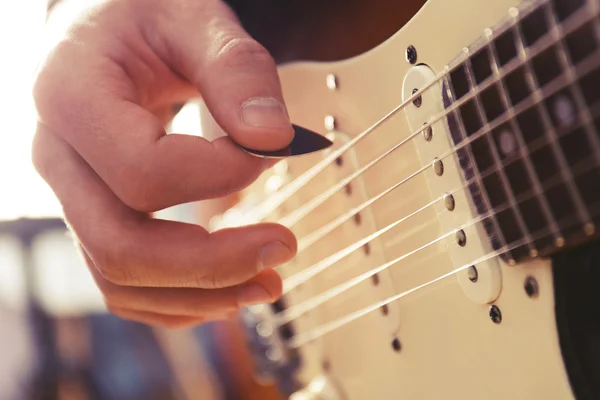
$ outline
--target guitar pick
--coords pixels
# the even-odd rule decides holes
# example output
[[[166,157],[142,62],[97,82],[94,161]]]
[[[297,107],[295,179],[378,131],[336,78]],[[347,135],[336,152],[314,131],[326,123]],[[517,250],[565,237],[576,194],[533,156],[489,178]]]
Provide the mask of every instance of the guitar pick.
[[[250,154],[260,157],[267,158],[283,158],[307,154],[325,149],[333,144],[332,141],[321,135],[308,129],[292,124],[295,133],[292,142],[285,148],[273,151],[267,151],[251,149],[240,145],[242,149]]]

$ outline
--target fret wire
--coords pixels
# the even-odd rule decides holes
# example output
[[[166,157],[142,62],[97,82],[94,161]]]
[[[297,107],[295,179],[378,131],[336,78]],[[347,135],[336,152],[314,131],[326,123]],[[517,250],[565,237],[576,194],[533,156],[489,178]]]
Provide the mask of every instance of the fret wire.
[[[449,234],[445,234],[432,241],[397,258],[367,271],[360,275],[317,295],[304,300],[277,314],[278,325],[286,324],[315,308],[338,295],[348,290],[372,276],[394,265],[412,255],[449,236]],[[496,207],[493,214],[485,213],[474,219],[470,222],[457,228],[458,229],[463,229],[484,219],[491,218],[492,216],[511,207],[505,202],[502,206]],[[505,167],[521,159],[518,157],[512,157],[503,160],[500,166],[492,166],[487,168],[483,173],[483,177],[489,176],[500,168]],[[580,162],[573,169],[574,173],[579,175],[595,168],[596,163],[587,158],[586,161]],[[519,203],[538,196],[537,191],[534,189],[526,191],[527,195],[522,192],[516,200]],[[542,148],[552,138],[541,137],[531,143],[532,149],[536,150]],[[545,189],[548,189],[561,183],[561,179],[557,181],[556,176],[545,181]],[[475,181],[474,176],[463,185],[453,189],[448,193],[452,194],[467,188],[469,184]],[[590,111],[593,116],[600,116],[600,104]],[[437,198],[420,209],[422,210],[442,200],[443,196]],[[572,134],[572,131],[560,132],[560,137]],[[577,127],[581,126],[581,121],[577,121]],[[550,226],[550,232],[557,231]],[[420,211],[416,211],[410,215],[414,215]],[[533,235],[529,236],[533,241]],[[553,233],[549,235],[556,236]]]
[[[543,125],[546,132],[553,139],[551,148],[558,164],[565,183],[569,188],[569,197],[573,200],[579,219],[585,225],[591,222],[591,218],[586,208],[578,189],[575,185],[574,181],[564,154],[557,139],[557,133],[553,126],[549,115],[544,105],[544,97],[542,92],[538,85],[537,79],[530,65],[530,60],[527,55],[527,51],[524,46],[524,38],[518,22],[515,27],[518,39],[516,42],[518,57],[522,60],[524,68],[527,70],[530,82],[531,95],[537,100],[538,108],[540,112]],[[562,235],[556,240],[555,244],[559,247],[564,246],[564,238]],[[513,9],[513,18],[518,18],[518,9]],[[541,6],[546,8],[548,4]]]
[[[251,221],[259,221],[263,220],[271,213],[313,179],[337,158],[351,148],[355,146],[363,139],[378,128],[389,119],[436,83],[443,79],[441,75],[426,84],[416,93],[391,110],[385,115],[373,124],[353,138],[352,140],[333,152],[326,158],[286,185],[275,195],[271,196],[251,209],[249,212],[244,213],[245,216],[252,215]],[[542,1],[533,1],[520,5],[520,15],[525,16],[534,11]],[[570,33],[579,28],[583,23],[568,21],[563,27],[563,32],[566,34]],[[497,26],[498,35],[514,26],[514,21],[510,24],[510,19],[507,19]],[[449,63],[448,73],[466,60],[456,59]],[[545,49],[553,43],[548,43],[538,47],[532,53],[537,54]],[[415,136],[413,134],[409,139]]]
[[[443,79],[443,75],[439,75],[433,80],[424,85],[419,91],[394,108],[372,125],[360,133],[339,149],[333,152],[326,158],[286,185],[275,195],[271,196],[244,214],[246,216],[253,215],[251,221],[259,221],[265,218],[299,190],[312,180],[338,157],[343,154],[349,149],[355,146],[363,139],[375,130],[386,121],[409,104],[426,90],[430,88],[436,83]],[[536,1],[521,6],[521,15],[526,15],[535,10]],[[574,23],[576,24],[566,24],[563,30],[566,33],[570,33],[584,24]],[[514,24],[510,25],[510,20],[508,19],[499,26],[499,33],[511,28]],[[464,60],[456,59],[449,63],[450,67],[446,73],[452,70]],[[553,43],[548,43],[537,47],[532,53],[537,54],[545,49]],[[409,139],[413,138],[418,132],[408,138]],[[443,118],[442,114],[439,119]]]
[[[592,130],[593,120],[590,113],[576,79],[576,75],[574,69],[572,61],[565,49],[564,38],[561,26],[557,19],[552,7],[548,7],[547,13],[553,25],[552,34],[558,44],[557,48],[559,55],[559,59],[571,85],[575,101],[578,107],[584,115],[583,127],[594,149],[596,158],[600,163],[600,143],[597,137]],[[593,234],[595,230],[594,222],[591,219],[584,227],[585,232],[589,235]],[[588,0],[587,4],[596,4],[594,0]],[[596,15],[593,11],[591,15]]]
[[[526,244],[523,238],[496,250],[491,251],[482,256],[433,279],[404,291],[398,293],[360,309],[327,322],[300,333],[296,334],[286,341],[285,343],[288,348],[298,348],[327,334],[350,323],[359,318],[374,311],[383,306],[407,296],[423,288],[452,276],[461,271],[465,270],[469,267],[502,255],[510,250],[520,247]],[[536,231],[534,235],[535,240],[541,239],[552,233],[547,233],[548,229],[542,229]],[[561,219],[561,224],[568,227],[574,224],[572,215]],[[600,202],[596,202],[591,206],[595,208],[594,215],[600,215]]]
[[[513,105],[511,105],[507,95],[508,91],[504,82],[501,76],[501,67],[499,67],[498,57],[494,48],[490,45],[492,36],[492,31],[487,31],[491,34],[486,35],[489,50],[493,61],[492,66],[494,74],[498,79],[499,85],[501,86],[500,95],[508,116],[510,125],[514,133],[515,138],[518,143],[518,151],[527,171],[540,204],[542,212],[546,220],[549,224],[555,240],[560,236],[555,233],[560,231],[556,221],[553,216],[546,196],[542,189],[539,177],[530,159],[530,152],[528,147],[524,140],[524,136],[520,128],[516,122],[516,116]],[[537,256],[537,250],[529,254],[533,257]],[[528,228],[525,232],[531,237]]]
[[[523,216],[517,203],[504,168],[501,167],[497,169],[499,177],[506,191],[509,203],[517,216],[517,223],[522,236],[524,236],[527,240],[531,238],[525,225]],[[483,124],[482,129],[488,133],[485,136],[486,140],[491,152],[495,165],[502,165],[497,149],[493,141],[492,132],[486,115],[479,95],[474,97],[478,115]],[[477,86],[475,81],[473,72],[469,62],[465,62],[465,67],[468,71],[467,78],[474,89]],[[529,254],[537,254],[537,250],[531,240],[528,240]],[[509,263],[515,263],[515,260],[509,260]],[[485,51],[486,46],[482,46],[482,51]],[[501,83],[501,78],[497,80]]]
[[[600,139],[593,133],[593,119],[590,113],[581,90],[577,82],[577,76],[574,65],[570,56],[566,50],[565,39],[566,36],[563,31],[561,23],[558,20],[552,7],[549,7],[548,15],[554,26],[552,30],[552,34],[558,45],[557,49],[561,63],[572,89],[575,100],[578,106],[584,114],[584,127],[589,140],[594,147],[596,157],[600,163]],[[590,13],[593,17],[598,14],[599,8],[595,0],[588,0],[586,3],[590,9]],[[600,33],[598,29],[599,23],[596,18],[591,18],[595,30],[597,43],[600,47]]]
[[[468,156],[471,167],[473,170],[473,175],[481,192],[483,201],[485,202],[486,211],[492,209],[491,202],[485,189],[477,168],[478,168],[471,150],[471,146],[469,145],[463,147]],[[467,138],[466,130],[463,119],[460,113],[460,107],[453,111],[455,116],[460,134],[461,142]],[[502,247],[506,245],[505,237],[498,223],[496,216],[492,216],[490,219]],[[452,81],[449,74],[447,76],[447,87],[453,101],[456,97],[451,83]],[[475,94],[475,98],[477,98],[476,87],[470,84],[469,85],[469,92],[463,96]],[[516,262],[511,252],[507,252],[509,265],[514,265]],[[485,137],[489,132],[484,131],[485,126],[482,126],[479,130],[483,131]],[[468,70],[467,77],[471,81],[470,75],[472,71]],[[468,56],[464,63],[466,66],[469,62]]]
[[[552,34],[557,44],[557,49],[562,67],[571,85],[573,96],[578,108],[581,110],[579,114],[583,113],[583,126],[589,140],[593,147],[596,158],[600,166],[600,140],[594,131],[593,124],[593,119],[588,108],[582,92],[577,82],[577,77],[573,63],[566,49],[562,27],[556,16],[552,7],[548,7],[547,13],[553,25]],[[596,15],[598,7],[594,0],[588,0],[587,3],[592,16]],[[588,235],[594,234],[595,228],[594,223],[591,221],[583,227]],[[597,40],[599,39],[597,30],[598,22],[594,23]],[[600,42],[597,43],[600,47]]]
[[[335,254],[323,259],[286,279],[284,283],[284,294],[301,283],[321,272],[371,240],[388,231],[412,216],[417,214],[437,201],[437,199],[418,210],[412,213],[372,234],[368,238],[364,238],[348,247]],[[441,160],[450,157],[459,150],[464,148],[474,141],[482,137],[486,132],[480,129],[476,133],[466,139],[462,142],[457,144],[450,149],[439,156]],[[549,143],[569,134],[568,132],[559,131],[556,138],[543,136],[534,141],[530,145],[531,152],[542,148]],[[539,100],[530,98],[518,104],[515,108],[517,115],[536,104]],[[589,58],[581,67],[584,72],[596,68],[600,67],[600,60]],[[565,87],[560,81],[553,81],[548,86],[550,94],[557,92]],[[406,182],[429,168],[430,165],[421,168],[401,181],[401,183]],[[504,116],[492,124],[492,129],[496,128],[508,121],[508,117]],[[600,103],[592,109],[592,116],[600,116]],[[490,170],[486,170],[483,175],[488,176]],[[578,120],[576,128],[580,126],[581,122]],[[470,183],[474,181],[476,177],[473,177]],[[516,160],[508,161],[508,163]]]
[[[596,43],[600,49],[600,18],[592,18],[592,24],[596,39]],[[596,135],[594,137],[594,143],[596,147],[596,151],[600,158],[600,132],[592,122],[591,126],[592,130],[596,131]],[[600,13],[600,7],[597,1],[591,0],[591,11],[592,16],[598,16]],[[561,32],[563,29],[561,25]]]

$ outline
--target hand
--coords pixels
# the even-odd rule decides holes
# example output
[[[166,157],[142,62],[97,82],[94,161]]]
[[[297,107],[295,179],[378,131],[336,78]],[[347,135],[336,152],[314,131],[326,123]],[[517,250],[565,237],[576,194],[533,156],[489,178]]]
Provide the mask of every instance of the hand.
[[[40,120],[33,144],[33,161],[37,170],[52,188],[62,204],[66,220],[77,239],[85,259],[111,311],[122,317],[154,325],[182,327],[228,316],[244,306],[273,301],[281,295],[281,277],[271,268],[294,257],[297,243],[291,231],[277,224],[263,224],[209,233],[199,226],[150,218],[149,213],[172,205],[224,196],[249,185],[269,164],[238,149],[227,136],[211,141],[194,136],[165,134],[161,117],[173,104],[201,94],[217,124],[241,145],[262,150],[274,150],[287,146],[293,137],[273,59],[263,47],[247,35],[230,9],[219,0],[106,0],[84,10],[53,44],[39,69],[33,92]]]

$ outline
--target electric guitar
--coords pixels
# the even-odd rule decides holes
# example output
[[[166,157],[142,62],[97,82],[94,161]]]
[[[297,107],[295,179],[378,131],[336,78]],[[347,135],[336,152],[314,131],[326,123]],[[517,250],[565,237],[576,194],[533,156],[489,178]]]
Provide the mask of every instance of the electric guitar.
[[[262,11],[244,14],[251,2],[231,2],[247,27],[278,59],[284,92],[291,120],[334,141],[326,150],[281,161],[244,192],[241,202],[212,220],[212,229],[271,220],[289,226],[300,240],[297,258],[278,269],[284,280],[284,296],[274,304],[247,308],[241,315],[255,374],[264,382],[274,382],[285,397],[304,399],[600,399],[600,246],[597,241],[600,224],[600,4],[598,0],[469,0],[384,1],[278,2],[279,17],[271,25],[260,19]],[[285,27],[277,36],[272,30]],[[296,11],[283,12],[286,5]]]

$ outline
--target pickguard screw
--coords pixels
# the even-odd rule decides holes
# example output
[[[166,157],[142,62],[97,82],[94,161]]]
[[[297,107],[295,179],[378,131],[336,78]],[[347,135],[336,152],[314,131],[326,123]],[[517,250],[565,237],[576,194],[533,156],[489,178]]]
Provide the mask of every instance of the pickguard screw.
[[[446,194],[444,197],[444,201],[446,209],[449,211],[453,211],[455,208],[455,201],[453,195],[449,194]]]
[[[324,124],[325,128],[329,131],[333,131],[334,130],[336,125],[335,121],[335,117],[331,115],[327,115],[324,119]]]
[[[389,312],[389,309],[387,305],[383,305],[381,308],[381,311],[384,316],[387,316]]]
[[[444,169],[444,167],[442,161],[436,158],[433,162],[433,168],[435,173],[439,176],[443,175]]]
[[[373,274],[375,275],[372,275],[371,280],[372,280],[372,284],[376,286],[379,284],[380,280],[378,275],[377,274]]]
[[[392,347],[396,352],[400,352],[401,348],[401,344],[398,338],[395,338],[392,342]]]
[[[337,77],[333,74],[328,74],[326,78],[326,82],[328,89],[333,90],[337,89]]]
[[[418,108],[422,105],[422,96],[418,96],[413,100],[413,104]],[[417,91],[418,93],[418,89],[414,88],[412,91],[413,96]]]
[[[423,129],[422,134],[423,132],[423,136],[426,141],[431,141],[433,136],[433,133],[431,125],[428,125],[427,127]]]
[[[500,324],[502,320],[502,314],[500,310],[496,305],[492,305],[489,310],[489,316],[492,321],[496,324]]]
[[[344,192],[345,190],[346,195],[350,196],[352,193],[352,186],[350,183],[348,184],[344,187]]]
[[[369,255],[370,253],[370,247],[369,243],[365,243],[362,248],[365,255]]]
[[[476,267],[474,266],[470,266],[467,270],[467,274],[469,279],[472,283],[476,283],[478,279],[478,272]]]
[[[456,234],[456,240],[459,246],[463,247],[466,245],[467,239],[466,235],[464,231],[465,230],[459,230]]]
[[[409,63],[414,65],[416,63],[417,59],[417,53],[416,49],[413,45],[409,45],[406,50],[406,59]]]
[[[537,297],[539,293],[539,286],[537,281],[534,277],[530,276],[528,276],[525,281],[524,287],[525,291],[528,296],[528,297],[533,298]]]

